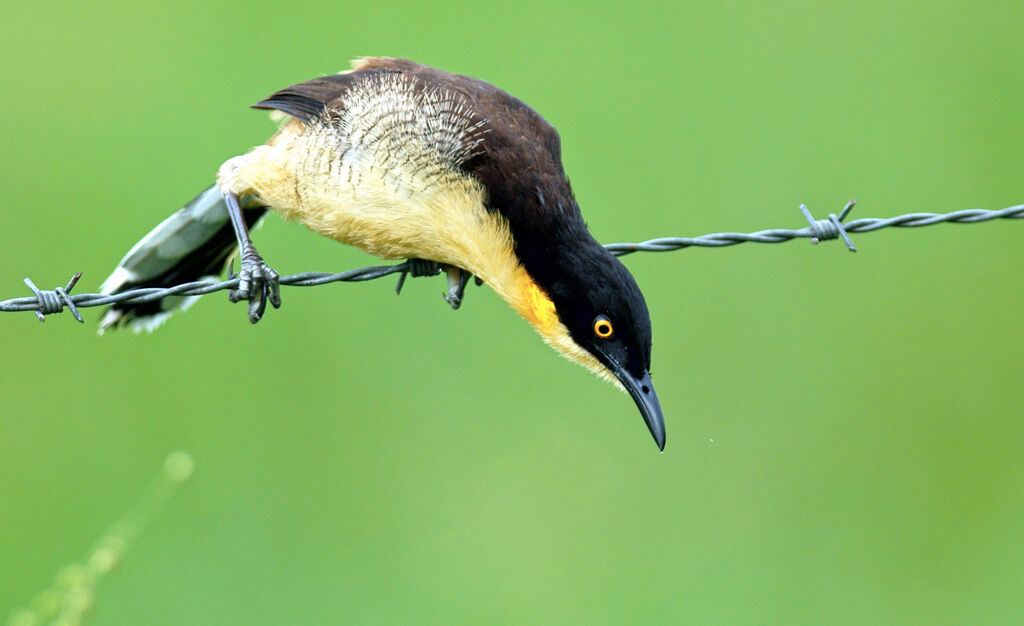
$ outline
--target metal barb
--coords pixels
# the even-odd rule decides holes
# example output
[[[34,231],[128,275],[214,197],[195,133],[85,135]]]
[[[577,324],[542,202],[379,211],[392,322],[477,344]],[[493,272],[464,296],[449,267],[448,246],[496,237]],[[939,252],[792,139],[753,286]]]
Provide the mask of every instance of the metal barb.
[[[78,322],[85,323],[75,304],[68,295],[83,274],[79,272],[72,276],[65,288],[58,287],[52,290],[40,290],[27,276],[23,281],[35,295],[38,307],[34,311],[39,321],[44,323],[46,314],[60,313],[66,305]]]
[[[856,198],[847,203],[839,216],[834,213],[829,214],[828,219],[815,220],[806,205],[802,204],[799,207],[809,224],[812,244],[816,244],[822,241],[841,237],[851,252],[857,252],[842,221],[846,218],[856,203]]]
[[[840,214],[838,219],[841,221],[845,220],[845,219],[852,210],[857,203],[857,199],[853,198],[846,204],[844,208]]]

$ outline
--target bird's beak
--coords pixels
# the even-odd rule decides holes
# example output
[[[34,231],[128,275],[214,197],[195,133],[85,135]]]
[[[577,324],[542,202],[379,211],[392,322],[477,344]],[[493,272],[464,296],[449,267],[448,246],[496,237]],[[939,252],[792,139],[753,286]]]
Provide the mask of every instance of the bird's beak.
[[[642,377],[637,377],[631,374],[624,368],[613,362],[612,371],[636,403],[659,449],[663,451],[666,438],[664,421],[661,407],[652,383],[649,372],[645,371]]]

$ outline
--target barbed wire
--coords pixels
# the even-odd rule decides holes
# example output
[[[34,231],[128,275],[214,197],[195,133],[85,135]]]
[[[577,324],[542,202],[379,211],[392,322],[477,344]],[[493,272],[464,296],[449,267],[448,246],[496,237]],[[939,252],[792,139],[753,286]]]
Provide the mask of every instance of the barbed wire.
[[[780,243],[799,238],[809,238],[815,242],[842,237],[851,251],[856,251],[847,233],[870,232],[889,227],[907,228],[928,226],[944,222],[965,224],[976,223],[997,219],[1024,219],[1024,205],[1018,205],[999,210],[967,209],[944,214],[919,212],[888,218],[861,218],[844,224],[841,220],[847,216],[855,203],[850,201],[839,216],[831,214],[828,219],[814,220],[804,204],[799,206],[811,225],[800,229],[771,229],[747,233],[737,233],[733,232],[710,234],[694,238],[675,237],[654,239],[638,243],[609,244],[604,246],[615,255],[620,256],[639,251],[670,251],[694,246],[707,247],[725,247],[747,242],[766,243]]]
[[[842,238],[850,251],[857,251],[848,234],[871,232],[886,228],[915,228],[944,223],[971,224],[998,219],[1024,219],[1024,205],[1018,205],[999,210],[967,209],[944,214],[917,212],[889,218],[863,218],[843,223],[857,201],[852,199],[837,216],[834,212],[827,219],[815,220],[805,205],[799,207],[810,225],[799,229],[769,229],[749,233],[727,232],[708,234],[697,237],[670,237],[653,239],[637,243],[608,244],[604,247],[617,257],[639,252],[662,252],[694,247],[720,248],[745,243],[780,243],[801,238],[810,239],[814,243],[827,240]],[[168,296],[198,296],[239,287],[239,278],[235,276],[223,281],[197,281],[164,288],[138,288],[111,295],[99,294],[69,294],[82,274],[77,272],[66,286],[50,290],[40,290],[28,277],[23,280],[35,295],[0,301],[0,312],[34,311],[40,321],[45,321],[45,315],[60,313],[66,306],[80,323],[84,321],[77,309],[123,303],[139,304],[159,300]],[[317,286],[337,282],[362,282],[400,273],[395,292],[400,292],[407,276],[431,276],[440,273],[446,266],[436,262],[415,259],[392,265],[363,267],[339,273],[308,272],[280,277],[280,284],[294,286]]]

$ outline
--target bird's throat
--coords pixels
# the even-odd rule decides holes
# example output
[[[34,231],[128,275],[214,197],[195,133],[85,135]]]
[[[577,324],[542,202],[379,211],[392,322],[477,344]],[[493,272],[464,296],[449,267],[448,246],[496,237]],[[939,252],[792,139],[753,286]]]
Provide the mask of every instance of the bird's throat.
[[[548,296],[527,274],[518,286],[519,294],[518,303],[513,303],[513,307],[543,336],[549,336],[560,324],[554,304]]]
[[[530,276],[522,267],[518,266],[512,279],[504,284],[512,286],[511,290],[495,289],[541,336],[545,342],[566,358],[583,366],[601,377],[614,383],[617,382],[613,374],[589,352],[574,341],[568,329],[559,319],[555,305],[548,295]]]

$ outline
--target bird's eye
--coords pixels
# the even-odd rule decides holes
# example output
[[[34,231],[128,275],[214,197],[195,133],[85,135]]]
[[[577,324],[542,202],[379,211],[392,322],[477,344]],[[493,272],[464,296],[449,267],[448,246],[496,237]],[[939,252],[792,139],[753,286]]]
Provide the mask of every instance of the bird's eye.
[[[613,333],[613,327],[609,319],[605,315],[601,315],[594,319],[593,327],[594,333],[601,338],[609,338]]]

